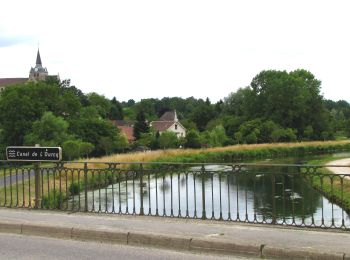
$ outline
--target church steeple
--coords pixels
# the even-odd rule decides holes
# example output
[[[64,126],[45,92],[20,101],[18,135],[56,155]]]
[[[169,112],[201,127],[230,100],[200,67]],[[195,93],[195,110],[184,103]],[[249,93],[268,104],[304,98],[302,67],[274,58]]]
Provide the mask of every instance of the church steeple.
[[[46,80],[44,79],[48,76],[48,72],[47,69],[42,66],[42,63],[39,48],[38,48],[36,60],[36,64],[34,68],[33,67],[30,69],[29,80],[34,81],[35,81]]]
[[[42,66],[42,64],[40,54],[39,49],[38,47],[36,62],[37,67],[38,65]]]

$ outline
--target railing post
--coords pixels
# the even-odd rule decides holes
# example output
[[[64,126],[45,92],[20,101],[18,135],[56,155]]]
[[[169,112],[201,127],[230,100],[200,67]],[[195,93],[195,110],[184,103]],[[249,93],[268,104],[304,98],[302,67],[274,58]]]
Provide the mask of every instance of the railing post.
[[[205,168],[203,164],[201,169],[202,181],[202,219],[206,219],[206,213],[205,192]]]
[[[140,164],[140,215],[144,215],[143,197],[143,166],[144,165]]]
[[[38,209],[41,204],[41,187],[40,168],[40,164],[39,162],[35,162],[34,164],[35,182],[35,209]]]
[[[84,164],[84,199],[85,199],[84,203],[85,201],[84,210],[86,213],[88,210],[88,197],[87,199],[88,193],[88,176],[87,178],[88,170],[88,166],[86,161]]]
[[[276,224],[276,206],[275,189],[275,184],[276,180],[275,179],[275,175],[273,174],[271,175],[272,180],[271,185],[272,183],[272,205],[273,209],[272,224]]]

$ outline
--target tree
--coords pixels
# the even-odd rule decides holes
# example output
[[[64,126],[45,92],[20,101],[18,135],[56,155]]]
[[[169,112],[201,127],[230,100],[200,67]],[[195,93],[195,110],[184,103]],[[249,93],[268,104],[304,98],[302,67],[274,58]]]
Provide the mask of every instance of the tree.
[[[241,117],[233,116],[224,115],[222,118],[223,125],[225,129],[225,131],[230,138],[235,138],[235,133],[240,130],[239,129],[240,125],[243,124],[245,120]]]
[[[281,133],[283,135],[279,130],[282,128],[277,124],[274,122],[270,120],[268,120],[264,122],[263,121],[260,127],[260,131],[259,140],[260,143],[269,143],[273,141],[275,142],[279,141],[278,140],[273,139],[277,137],[277,133]],[[282,135],[279,135],[278,138],[279,140],[279,137]],[[274,135],[271,134],[274,133]]]
[[[149,147],[153,149],[152,144],[154,144],[156,141],[156,137],[154,133],[153,132],[150,132],[146,133],[141,133],[140,137],[134,142],[133,146],[135,147],[140,146],[144,146]]]
[[[116,150],[122,152],[129,147],[129,144],[126,136],[124,136],[126,135],[121,133],[119,134],[118,134],[114,143],[115,143]]]
[[[63,118],[54,116],[52,112],[45,112],[41,118],[41,119],[34,122],[32,128],[31,132],[25,135],[24,140],[25,145],[32,145],[39,144],[43,146],[57,146],[62,145],[63,142],[70,138],[67,132],[68,128],[68,124]]]
[[[80,142],[79,145],[79,149],[80,155],[85,155],[87,159],[89,155],[94,149],[94,145],[88,142]]]
[[[191,120],[196,123],[197,127],[199,131],[204,131],[207,124],[207,123],[215,117],[215,111],[213,107],[209,104],[209,105],[206,103],[201,103],[195,108],[191,116]]]
[[[69,127],[70,132],[75,134],[78,138],[86,142],[93,144],[95,148],[92,154],[96,156],[97,155],[106,154],[106,149],[101,143],[101,137],[108,137],[111,142],[114,143],[118,135],[120,134],[118,128],[113,125],[109,120],[105,120],[94,114],[96,111],[94,107],[87,107],[82,109],[83,110],[80,116],[76,117],[70,118],[70,129]]]
[[[306,127],[303,132],[304,136],[307,140],[311,140],[312,138],[312,136],[314,132],[312,125],[310,125]]]
[[[209,134],[209,143],[211,147],[216,147],[223,146],[228,140],[228,138],[225,132],[225,130],[223,126],[221,125],[217,125]]]
[[[62,144],[63,154],[64,157],[71,161],[72,160],[79,157],[80,155],[80,141],[76,140],[67,140]]]
[[[142,133],[148,133],[150,130],[148,123],[146,121],[145,116],[143,111],[141,110],[137,115],[136,121],[134,125],[134,135],[136,139],[138,139],[140,138]]]
[[[112,105],[110,101],[102,95],[100,95],[96,93],[92,92],[94,93],[90,93],[86,96],[88,96],[88,100],[90,105],[96,107],[97,110],[99,114],[102,118],[107,118],[107,116],[110,112]]]
[[[74,116],[78,114],[82,106],[80,102],[79,97],[75,96],[73,92],[69,91],[65,91],[62,95],[62,98],[58,99],[60,100],[57,100],[59,112],[58,112],[60,115],[65,117]]]
[[[257,143],[259,139],[260,133],[261,123],[261,119],[254,119],[256,120],[251,120],[244,123],[240,126],[239,131],[242,135],[242,142],[244,142],[250,144]]]
[[[164,149],[169,148],[176,148],[177,146],[178,139],[176,134],[174,132],[166,131],[162,133],[159,138],[159,146]]]
[[[120,102],[117,101],[115,97],[113,97],[113,99],[111,101],[111,106],[110,110],[108,114],[108,118],[114,120],[119,119],[117,120],[122,120],[123,118],[123,109],[120,103]]]
[[[115,145],[114,140],[110,137],[106,136],[102,136],[99,140],[99,145],[101,149],[105,152],[105,155],[109,155],[110,154],[114,151],[115,147]]]
[[[234,135],[235,139],[239,145],[240,144],[243,142],[243,134],[242,133],[238,131],[238,133],[237,131]]]
[[[28,84],[24,84],[7,88],[1,93],[0,100],[0,124],[3,130],[3,135],[6,145],[23,145],[25,135],[31,131],[32,123],[37,120],[39,120],[45,111],[49,110],[56,114],[57,114],[57,103],[59,91],[56,87],[48,85],[44,82],[37,83],[29,82]]]
[[[228,94],[230,95],[224,99],[223,108],[224,113],[228,114],[229,115],[234,115],[239,117],[241,116],[245,116],[247,113],[247,109],[249,98],[252,94],[252,90],[248,87],[244,88],[239,88],[236,92]]]
[[[321,82],[314,77],[311,73],[305,70],[298,70],[290,72],[269,70],[270,71],[263,71],[256,76],[252,81],[250,85],[252,91],[247,100],[246,110],[250,119],[257,118],[262,118],[266,120],[271,120],[279,123],[282,128],[289,128],[296,129],[299,138],[304,137],[304,129],[308,126],[312,126],[314,131],[311,139],[320,139],[322,131],[328,130],[327,112],[323,104],[323,98],[320,94],[320,88]]]

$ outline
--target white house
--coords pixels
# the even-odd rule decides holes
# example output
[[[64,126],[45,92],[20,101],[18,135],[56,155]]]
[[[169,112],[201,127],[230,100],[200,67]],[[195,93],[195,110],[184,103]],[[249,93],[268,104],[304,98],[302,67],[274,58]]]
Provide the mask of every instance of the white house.
[[[168,111],[163,114],[161,118],[157,121],[153,121],[150,123],[151,127],[152,127],[161,134],[163,132],[168,131],[173,132],[177,135],[178,139],[180,137],[185,137],[186,135],[186,130],[184,126],[180,123],[177,117],[176,111]]]

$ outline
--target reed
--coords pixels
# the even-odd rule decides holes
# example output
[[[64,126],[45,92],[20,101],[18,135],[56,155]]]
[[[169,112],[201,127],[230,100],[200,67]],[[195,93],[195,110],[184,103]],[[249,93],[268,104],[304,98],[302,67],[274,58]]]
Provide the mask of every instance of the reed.
[[[242,145],[237,145],[222,147],[199,149],[173,149],[131,153],[123,154],[116,154],[99,158],[90,158],[87,162],[93,163],[93,167],[101,168],[102,162],[119,162],[123,163],[134,162],[180,162],[184,163],[189,162],[230,162],[235,159],[260,158],[268,158],[315,153],[322,153],[333,152],[343,150],[350,150],[350,141],[344,141],[309,142],[287,143],[262,144]]]

